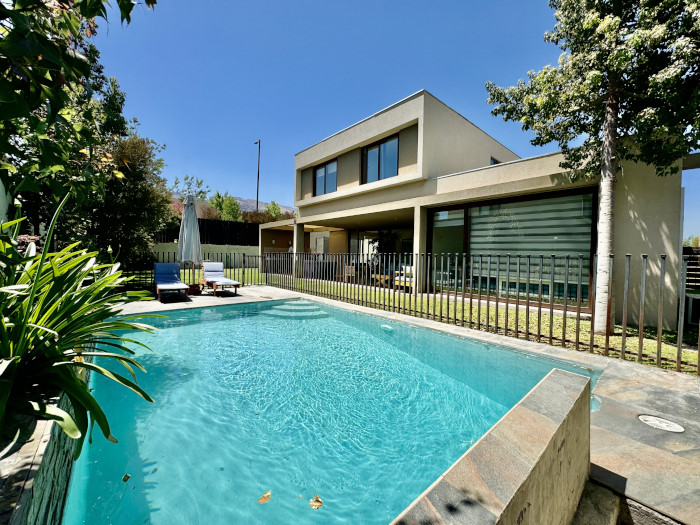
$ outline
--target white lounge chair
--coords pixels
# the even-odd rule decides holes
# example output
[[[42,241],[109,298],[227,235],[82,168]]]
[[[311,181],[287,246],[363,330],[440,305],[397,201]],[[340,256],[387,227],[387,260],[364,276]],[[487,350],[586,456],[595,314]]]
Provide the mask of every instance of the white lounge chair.
[[[204,262],[202,266],[203,274],[199,282],[212,288],[216,297],[217,288],[223,289],[224,287],[229,286],[234,288],[234,293],[237,294],[238,287],[242,285],[240,282],[224,277],[224,267],[223,262]]]
[[[413,270],[413,266],[404,265],[401,270],[395,272],[394,281],[394,288],[397,289],[400,287],[403,288],[412,288],[414,280]]]
[[[173,291],[177,292],[184,291],[186,299],[188,295],[189,286],[184,283],[180,280],[180,265],[177,263],[155,263],[154,270],[154,278],[158,299],[158,300],[162,302],[162,292],[169,292]]]

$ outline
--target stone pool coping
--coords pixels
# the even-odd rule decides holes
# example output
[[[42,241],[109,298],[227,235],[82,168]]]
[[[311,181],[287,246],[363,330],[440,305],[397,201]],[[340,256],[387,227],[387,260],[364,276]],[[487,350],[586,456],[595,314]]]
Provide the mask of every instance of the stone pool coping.
[[[414,525],[446,523],[511,524],[570,523],[576,511],[590,469],[590,382],[589,377],[554,368],[521,400],[420,496],[393,521],[391,525]]]
[[[297,298],[303,298],[347,310],[365,313],[416,326],[555,358],[603,371],[592,393],[601,401],[601,409],[591,414],[591,478],[621,494],[682,522],[700,525],[700,379],[687,375],[582,352],[564,349],[404,315],[336,301],[273,287],[259,285],[241,288],[238,295],[228,294],[217,298],[207,294],[193,297],[188,301],[160,303],[156,300],[127,304],[123,314],[157,313],[173,310]],[[673,434],[649,427],[637,419],[640,414],[650,414],[668,419],[685,426],[685,433]],[[27,450],[26,454],[36,455],[35,464],[40,458],[40,454]]]

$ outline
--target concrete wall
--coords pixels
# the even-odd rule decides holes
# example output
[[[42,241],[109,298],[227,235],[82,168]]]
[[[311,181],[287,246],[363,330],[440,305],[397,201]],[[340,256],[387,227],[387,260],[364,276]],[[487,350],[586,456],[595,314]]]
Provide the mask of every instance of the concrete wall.
[[[64,434],[58,425],[48,421],[38,421],[31,437],[12,456],[0,458],[0,466],[9,465],[9,469],[2,468],[0,488],[0,523],[8,523],[12,525],[52,525],[61,523],[73,462],[72,458],[75,442]],[[59,406],[65,410],[69,407],[64,397]]]
[[[330,244],[329,253],[348,253],[348,231],[330,231]]]
[[[569,524],[574,515],[590,469],[590,381],[586,377],[556,369],[550,373],[393,522],[404,525],[428,523],[494,523],[509,525]]]
[[[361,148],[358,148],[338,157],[337,174],[337,191],[342,191],[359,186],[361,182]]]
[[[645,326],[657,326],[657,307],[659,299],[660,255],[667,254],[664,293],[664,328],[676,328],[676,321],[679,267],[682,242],[682,230],[683,222],[681,174],[658,178],[652,166],[639,164],[625,163],[618,177],[615,189],[614,226],[613,246],[616,257],[613,275],[615,284],[615,313],[617,321],[621,322],[623,310],[625,265],[624,254],[632,254],[630,269],[630,283],[628,304],[629,320],[630,324],[639,324],[642,254],[649,254],[645,298]]]
[[[517,155],[488,135],[462,116],[431,95],[426,93],[425,100],[423,131],[423,177],[430,178],[490,165],[490,158],[494,157],[501,162],[505,162],[518,159]]]

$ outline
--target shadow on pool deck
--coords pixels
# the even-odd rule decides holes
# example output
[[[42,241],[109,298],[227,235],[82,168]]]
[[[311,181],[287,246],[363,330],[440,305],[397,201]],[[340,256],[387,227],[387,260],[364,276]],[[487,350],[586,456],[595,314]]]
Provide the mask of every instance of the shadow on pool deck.
[[[126,313],[137,313],[301,297],[330,305],[475,339],[565,360],[604,371],[592,392],[601,402],[600,410],[591,413],[591,478],[628,497],[684,523],[700,525],[700,378],[576,351],[552,347],[538,343],[523,341],[437,322],[330,300],[265,286],[240,288],[240,295],[228,297],[199,296],[186,303],[159,304],[156,300],[128,305]],[[643,414],[661,417],[685,427],[683,433],[673,433],[648,426],[637,418]]]

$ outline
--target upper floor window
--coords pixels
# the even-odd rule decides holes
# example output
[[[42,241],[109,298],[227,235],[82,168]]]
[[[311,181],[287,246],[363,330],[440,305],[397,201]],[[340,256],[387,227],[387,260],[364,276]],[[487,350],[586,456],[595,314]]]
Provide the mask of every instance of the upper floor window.
[[[314,170],[314,196],[335,192],[337,188],[337,161],[333,161],[317,167]]]
[[[501,163],[501,162],[493,157],[491,157],[490,160],[490,165],[496,165]]]
[[[398,136],[392,136],[382,141],[363,148],[363,156],[362,183],[368,183],[392,177],[398,175]]]

